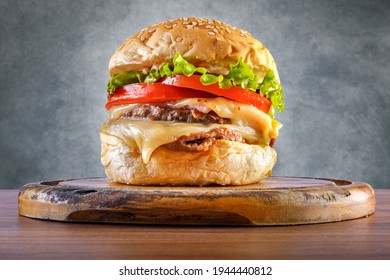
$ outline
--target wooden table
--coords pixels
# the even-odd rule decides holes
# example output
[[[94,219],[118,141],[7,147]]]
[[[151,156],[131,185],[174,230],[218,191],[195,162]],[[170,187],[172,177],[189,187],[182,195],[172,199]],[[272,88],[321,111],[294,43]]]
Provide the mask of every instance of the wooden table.
[[[19,216],[17,212],[17,190],[0,190],[0,259],[220,259],[224,260],[231,259],[390,259],[390,190],[375,190],[377,201],[375,214],[365,218],[341,222],[295,226],[259,227],[218,227],[184,226],[139,226],[132,225],[71,223],[37,220]]]

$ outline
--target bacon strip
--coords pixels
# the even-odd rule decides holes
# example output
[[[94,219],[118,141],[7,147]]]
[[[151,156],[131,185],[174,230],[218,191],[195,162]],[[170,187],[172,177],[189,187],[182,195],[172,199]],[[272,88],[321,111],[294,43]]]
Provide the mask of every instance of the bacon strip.
[[[226,128],[217,128],[210,131],[202,133],[196,134],[192,134],[188,136],[183,136],[174,142],[166,145],[169,148],[173,150],[178,150],[191,152],[195,152],[208,151],[210,147],[215,141],[220,139],[234,141],[245,142],[241,134],[236,131]]]

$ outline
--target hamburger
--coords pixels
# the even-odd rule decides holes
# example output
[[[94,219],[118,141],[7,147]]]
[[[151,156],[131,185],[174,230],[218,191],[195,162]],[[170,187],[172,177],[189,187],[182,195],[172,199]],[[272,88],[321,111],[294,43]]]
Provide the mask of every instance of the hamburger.
[[[282,125],[275,118],[275,113],[284,109],[283,95],[276,65],[271,53],[257,40],[246,31],[215,20],[199,18],[181,18],[163,22],[147,27],[126,40],[114,53],[109,62],[110,79],[108,83],[106,108],[109,116],[108,122],[103,124],[100,131],[101,147],[101,160],[108,178],[115,182],[136,185],[243,185],[257,182],[270,175],[277,157],[273,144]]]

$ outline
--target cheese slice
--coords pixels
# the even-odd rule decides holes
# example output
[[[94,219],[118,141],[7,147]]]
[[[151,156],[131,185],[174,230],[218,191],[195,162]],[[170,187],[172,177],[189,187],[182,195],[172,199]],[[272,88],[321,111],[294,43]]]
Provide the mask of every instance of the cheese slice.
[[[148,162],[153,151],[160,146],[176,141],[180,136],[207,132],[216,128],[227,128],[238,131],[249,144],[259,144],[259,134],[253,129],[249,127],[239,126],[227,124],[223,125],[217,124],[211,124],[205,125],[197,123],[190,124],[186,123],[173,123],[158,121],[139,120],[119,119],[111,122],[110,124],[102,126],[101,133],[121,139],[124,142],[129,146],[135,148],[137,147],[140,151],[144,162]]]
[[[248,126],[262,133],[262,135],[268,144],[271,138],[278,138],[278,130],[283,126],[278,121],[272,120],[270,116],[254,106],[218,97],[219,98],[203,99],[196,98],[190,99],[185,99],[175,104],[178,108],[187,105],[194,107],[200,111],[207,112],[204,108],[214,111],[218,115],[223,118],[228,118],[232,120],[232,123],[241,126]]]
[[[238,131],[249,144],[264,145],[268,145],[271,139],[278,137],[278,130],[283,126],[277,121],[272,119],[265,113],[253,106],[221,98],[192,98],[166,104],[179,108],[185,106],[189,106],[206,113],[212,110],[221,117],[231,119],[231,124],[210,124],[206,125],[198,123],[187,123],[160,121],[138,120],[133,120],[120,117],[127,111],[142,105],[143,104],[136,104],[122,105],[114,107],[109,111],[109,123],[102,126],[102,133],[117,137],[130,146],[136,147],[140,150],[144,163],[148,162],[153,151],[162,145],[176,141],[180,136],[206,132],[216,128],[227,128]]]

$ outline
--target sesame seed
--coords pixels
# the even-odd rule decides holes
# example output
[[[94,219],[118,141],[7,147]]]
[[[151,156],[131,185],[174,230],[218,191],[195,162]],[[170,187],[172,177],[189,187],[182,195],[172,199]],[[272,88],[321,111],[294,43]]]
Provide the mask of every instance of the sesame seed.
[[[207,29],[211,29],[215,27],[212,25],[207,25],[206,27]]]
[[[208,34],[212,36],[217,35],[213,32],[208,32]]]
[[[195,26],[191,25],[186,25],[186,26],[187,29],[191,29]]]
[[[190,23],[188,21],[184,21],[183,24],[184,25],[188,25]]]
[[[142,42],[145,41],[146,38],[143,36],[142,35],[140,39]]]
[[[179,38],[178,36],[175,40],[176,42],[180,42],[183,41],[183,38],[179,36]]]
[[[188,21],[188,18],[183,18],[184,21]]]
[[[218,33],[218,31],[215,27],[213,30],[213,32]]]
[[[156,28],[151,28],[153,29],[149,29],[148,32],[151,33],[155,32],[156,30]]]

